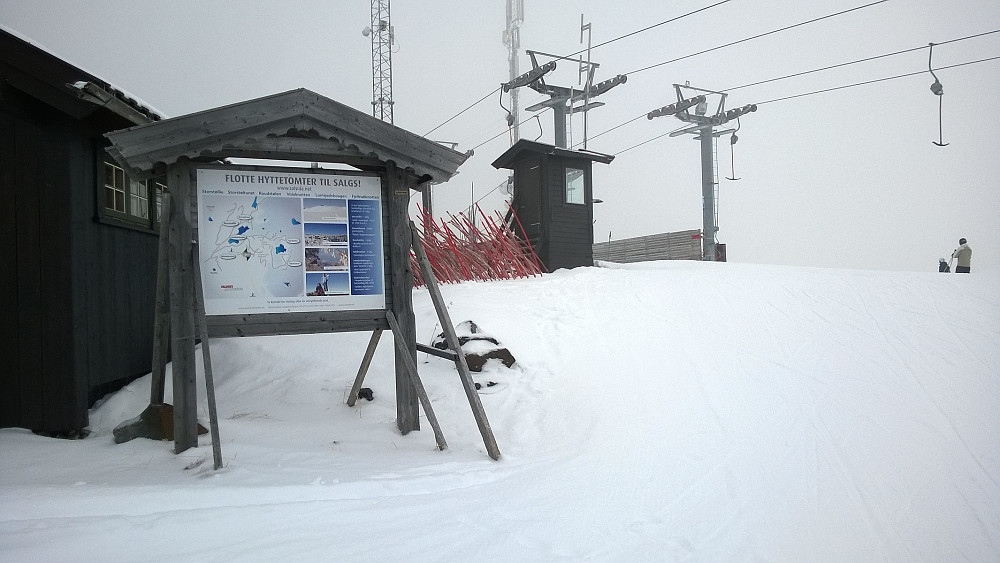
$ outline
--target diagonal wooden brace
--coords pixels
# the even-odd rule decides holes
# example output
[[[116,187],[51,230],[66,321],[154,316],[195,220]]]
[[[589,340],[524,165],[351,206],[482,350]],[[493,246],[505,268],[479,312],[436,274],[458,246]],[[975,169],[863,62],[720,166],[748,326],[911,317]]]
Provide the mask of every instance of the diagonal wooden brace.
[[[457,359],[456,363],[462,383],[489,455],[493,460],[499,460],[501,455],[484,409],[469,370],[467,362],[445,304],[429,261],[414,223],[410,221],[410,228],[412,232],[412,244],[426,286],[429,292],[450,349],[456,353]]]

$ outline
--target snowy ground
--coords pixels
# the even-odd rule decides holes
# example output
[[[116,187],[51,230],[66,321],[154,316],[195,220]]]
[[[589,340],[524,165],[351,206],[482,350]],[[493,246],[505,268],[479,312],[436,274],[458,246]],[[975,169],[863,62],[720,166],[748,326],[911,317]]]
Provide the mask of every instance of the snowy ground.
[[[395,430],[391,341],[384,335],[367,381],[376,398],[350,409],[344,403],[369,336],[361,333],[212,341],[225,468],[213,472],[210,441],[175,457],[169,443],[141,439],[114,446],[110,430],[141,411],[148,400],[148,376],[107,399],[91,412],[93,436],[77,441],[50,440],[19,429],[0,430],[0,561],[279,561],[967,561],[1000,561],[1000,270],[961,275],[856,271],[690,262],[661,262],[609,268],[582,268],[528,280],[443,286],[454,322],[470,319],[505,342],[519,361],[512,370],[494,365],[476,380],[499,382],[481,395],[504,458],[489,460],[455,371],[447,361],[419,354],[421,374],[451,449],[437,452],[430,426],[403,437]],[[437,330],[426,291],[415,291],[419,339],[428,343]]]

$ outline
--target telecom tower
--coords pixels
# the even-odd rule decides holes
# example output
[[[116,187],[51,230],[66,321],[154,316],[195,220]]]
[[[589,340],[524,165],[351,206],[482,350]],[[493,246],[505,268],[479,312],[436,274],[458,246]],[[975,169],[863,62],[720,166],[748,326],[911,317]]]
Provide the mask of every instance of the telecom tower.
[[[371,36],[372,54],[373,94],[372,100],[373,116],[393,124],[392,76],[391,61],[393,38],[393,28],[390,22],[390,0],[372,0],[371,7],[371,26],[366,28],[361,32],[365,36]]]
[[[509,74],[509,80],[513,81],[519,74],[518,54],[520,49],[520,27],[524,20],[524,7],[523,0],[506,0],[506,12],[507,26],[503,35],[503,44],[508,48]],[[519,141],[519,98],[517,88],[510,90],[511,106],[507,120],[512,132],[513,142]]]

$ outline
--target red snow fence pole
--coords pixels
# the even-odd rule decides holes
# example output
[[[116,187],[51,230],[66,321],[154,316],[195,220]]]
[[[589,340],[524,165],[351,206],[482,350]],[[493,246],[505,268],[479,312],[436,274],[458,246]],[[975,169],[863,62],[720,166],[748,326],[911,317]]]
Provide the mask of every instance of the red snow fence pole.
[[[498,211],[496,219],[484,213],[477,205],[476,209],[481,219],[477,222],[471,220],[462,213],[457,215],[447,214],[447,220],[443,218],[437,223],[421,209],[419,218],[421,239],[433,271],[439,283],[457,283],[463,281],[479,280],[484,281],[531,277],[543,274],[543,269],[530,244],[518,238],[508,223]],[[414,277],[414,285],[419,287],[424,284],[415,256],[411,253],[411,267]],[[520,222],[514,214],[514,220]]]

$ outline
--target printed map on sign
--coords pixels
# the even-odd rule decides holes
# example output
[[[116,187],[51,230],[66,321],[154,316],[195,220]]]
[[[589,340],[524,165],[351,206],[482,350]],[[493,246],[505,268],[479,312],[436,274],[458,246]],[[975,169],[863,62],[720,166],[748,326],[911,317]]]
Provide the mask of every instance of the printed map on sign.
[[[381,182],[378,176],[365,174],[309,173],[279,169],[226,168],[199,168],[196,175],[197,183],[199,264],[205,296],[205,310],[207,315],[233,315],[382,309],[385,305],[384,251],[382,241]]]
[[[215,283],[205,285],[206,300],[230,297],[291,297],[304,295],[304,250],[300,200],[295,198],[246,196],[203,196],[203,232],[200,237],[204,245],[211,241],[213,246],[201,248],[202,269]]]

